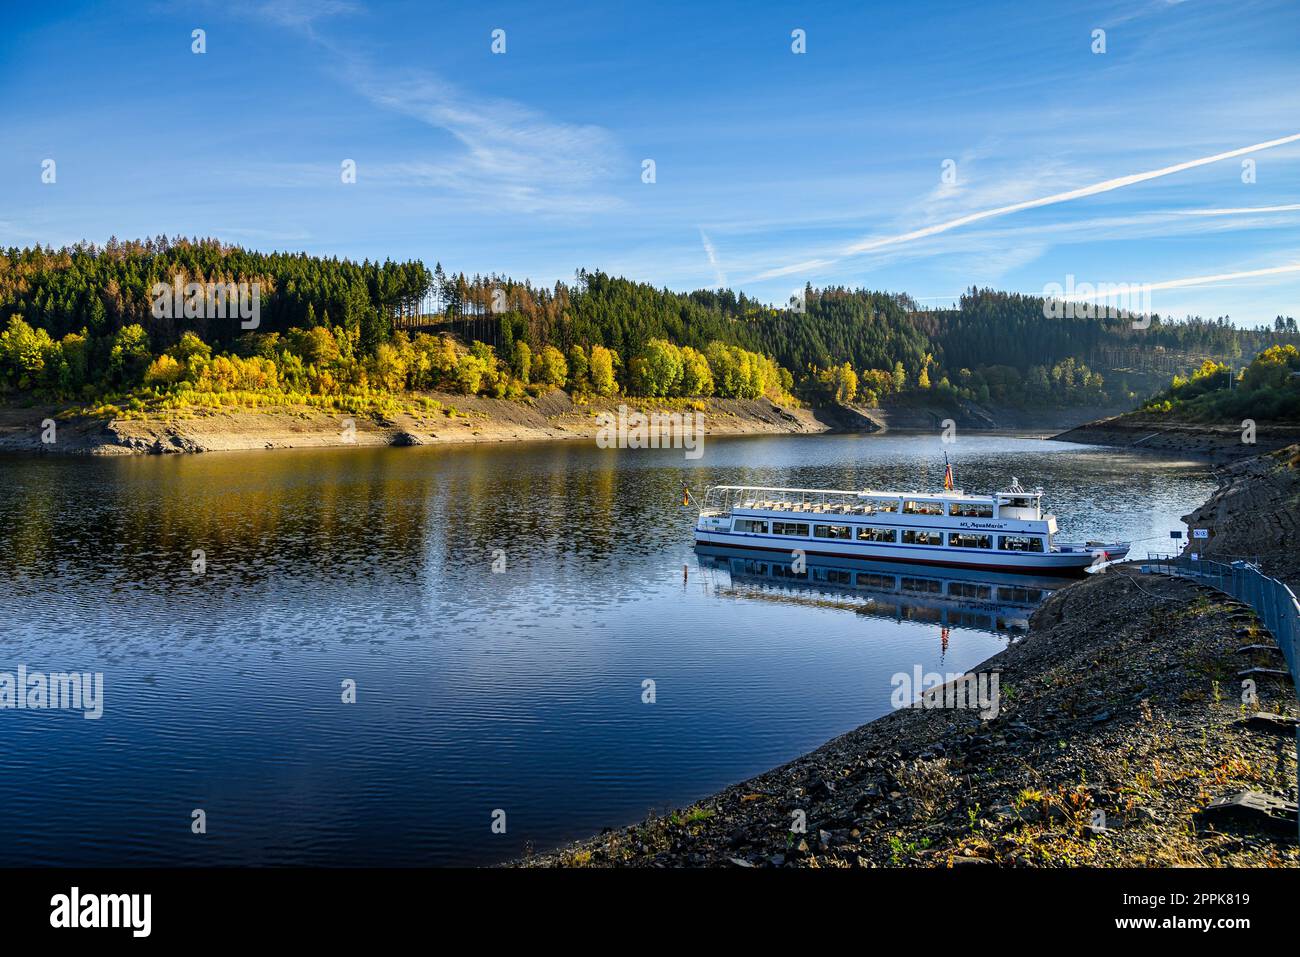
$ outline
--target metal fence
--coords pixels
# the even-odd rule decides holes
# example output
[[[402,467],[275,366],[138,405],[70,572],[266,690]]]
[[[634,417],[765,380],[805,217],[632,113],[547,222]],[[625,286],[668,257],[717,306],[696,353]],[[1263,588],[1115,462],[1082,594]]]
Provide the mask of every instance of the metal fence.
[[[1181,556],[1154,556],[1141,564],[1153,571],[1198,580],[1238,599],[1253,608],[1271,634],[1284,655],[1293,680],[1298,679],[1297,644],[1300,640],[1300,604],[1292,590],[1279,580],[1264,575],[1254,563],[1242,560],[1228,564],[1204,559],[1196,560]]]
[[[1264,575],[1255,563],[1244,561],[1234,561],[1228,564],[1204,559],[1195,560],[1186,555],[1174,556],[1154,556],[1141,564],[1145,570],[1188,578],[1202,582],[1251,606],[1272,635],[1286,661],[1297,695],[1300,700],[1300,666],[1297,655],[1297,644],[1300,639],[1300,603],[1291,589],[1279,580]],[[1297,760],[1300,767],[1300,728],[1297,728]]]

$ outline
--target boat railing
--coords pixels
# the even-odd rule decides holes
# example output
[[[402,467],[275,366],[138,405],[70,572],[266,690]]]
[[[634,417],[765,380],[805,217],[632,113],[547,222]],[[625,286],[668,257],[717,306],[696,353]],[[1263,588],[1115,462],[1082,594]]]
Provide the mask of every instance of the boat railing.
[[[1256,564],[1246,561],[1220,562],[1183,554],[1175,556],[1153,556],[1142,563],[1143,570],[1192,579],[1208,585],[1249,605],[1260,618],[1278,646],[1287,664],[1294,688],[1300,687],[1300,663],[1297,646],[1300,641],[1300,604],[1291,588],[1279,580],[1265,575]],[[1300,729],[1297,729],[1297,758],[1300,765]]]
[[[882,508],[873,501],[856,492],[784,489],[775,488],[715,486],[707,490],[702,505],[702,513],[708,515],[725,515],[737,510],[745,510],[836,515],[869,515],[893,510]]]
[[[713,486],[707,489],[701,505],[701,515],[723,518],[738,510],[836,516],[870,517],[879,515],[924,518],[946,517],[982,519],[994,519],[997,507],[993,498],[967,497],[960,493],[931,493],[876,491],[824,490],[747,486]],[[1039,508],[1017,509],[1003,504],[997,517],[1023,521],[1040,521],[1044,519]]]

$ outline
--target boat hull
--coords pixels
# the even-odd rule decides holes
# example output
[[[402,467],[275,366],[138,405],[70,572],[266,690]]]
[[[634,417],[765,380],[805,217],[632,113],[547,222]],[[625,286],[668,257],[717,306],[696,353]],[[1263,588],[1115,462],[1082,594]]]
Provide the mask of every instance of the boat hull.
[[[1018,553],[996,552],[988,554],[958,552],[940,547],[865,543],[843,540],[832,541],[701,529],[696,527],[695,544],[767,552],[800,550],[806,555],[832,558],[883,561],[925,566],[973,569],[1028,574],[1081,575],[1096,562],[1096,552],[1089,550],[1070,552]],[[1104,560],[1119,560],[1128,552],[1126,545],[1120,553],[1107,555]]]

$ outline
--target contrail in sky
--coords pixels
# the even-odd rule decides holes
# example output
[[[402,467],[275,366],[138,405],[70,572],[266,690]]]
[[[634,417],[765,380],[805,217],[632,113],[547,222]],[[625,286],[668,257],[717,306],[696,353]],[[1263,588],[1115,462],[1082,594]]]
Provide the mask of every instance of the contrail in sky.
[[[725,289],[728,284],[724,273],[721,268],[717,257],[715,248],[712,242],[702,229],[699,229],[700,236],[708,259],[715,272],[718,288]]]
[[[1227,273],[1162,281],[1153,283],[1138,283],[1133,285],[1142,291],[1161,290],[1206,285],[1233,280],[1265,276],[1300,272],[1300,262],[1287,265]],[[1064,300],[1090,300],[1114,297],[1115,293],[1103,291],[1095,294],[1073,295],[1059,297]]]
[[[1300,272],[1300,262],[1288,265],[1204,276],[1162,281],[1151,283],[1130,283],[1127,291],[1131,293],[1206,285],[1233,280]],[[1113,289],[1087,294],[1075,293],[1056,297],[1063,301],[1089,301],[1114,298],[1120,294]],[[964,293],[956,293],[942,296],[912,297],[918,301],[959,300]]]
[[[1257,144],[1148,171],[1111,179],[1057,194],[969,214],[958,218],[894,236],[859,241],[843,249],[837,258],[842,258],[909,242],[935,235],[969,224],[1029,209],[1052,205],[1098,194],[1236,157],[1299,141],[1300,132]],[[805,268],[829,265],[837,259],[823,259],[767,271],[756,278],[761,280],[798,272]]]
[[[1300,203],[1257,207],[1221,208],[1179,211],[1181,215],[1196,216],[1214,216],[1293,211],[1300,211]]]

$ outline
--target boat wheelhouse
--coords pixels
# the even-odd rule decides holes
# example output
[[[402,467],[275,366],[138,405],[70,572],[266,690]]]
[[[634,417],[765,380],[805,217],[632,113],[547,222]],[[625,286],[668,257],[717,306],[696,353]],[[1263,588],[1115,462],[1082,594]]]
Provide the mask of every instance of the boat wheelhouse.
[[[1013,480],[1009,489],[989,495],[973,495],[957,489],[935,492],[856,491],[744,486],[713,486],[704,494],[695,531],[696,543],[734,548],[801,550],[804,554],[1019,572],[1079,572],[1095,564],[1125,558],[1130,546],[1127,542],[1059,542],[1055,516],[1042,513],[1042,488],[1026,491]]]

